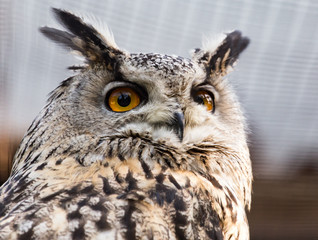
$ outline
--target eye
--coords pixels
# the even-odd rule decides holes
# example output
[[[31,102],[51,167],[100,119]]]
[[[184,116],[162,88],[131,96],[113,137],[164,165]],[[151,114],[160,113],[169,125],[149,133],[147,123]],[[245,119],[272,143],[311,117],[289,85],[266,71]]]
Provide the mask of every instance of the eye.
[[[214,98],[213,94],[205,90],[199,90],[193,94],[193,97],[194,101],[205,106],[207,111],[212,112],[214,112],[215,107],[214,104]]]
[[[117,112],[124,112],[132,110],[140,104],[140,95],[133,89],[129,87],[117,87],[119,88],[112,89],[106,96],[106,104],[112,111]]]

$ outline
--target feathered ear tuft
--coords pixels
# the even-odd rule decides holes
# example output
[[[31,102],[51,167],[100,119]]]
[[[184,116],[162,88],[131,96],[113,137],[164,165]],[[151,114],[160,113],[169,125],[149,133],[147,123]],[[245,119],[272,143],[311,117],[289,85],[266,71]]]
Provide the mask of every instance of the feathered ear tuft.
[[[219,35],[219,36],[208,43],[204,44],[203,49],[195,49],[193,55],[193,59],[200,63],[204,64],[206,70],[207,76],[211,76],[226,75],[231,68],[237,60],[241,52],[247,47],[249,43],[249,39],[247,37],[243,37],[240,31],[233,31],[233,32],[226,34]]]
[[[80,54],[84,56],[90,65],[97,63],[102,63],[106,65],[109,70],[113,70],[116,64],[119,55],[124,55],[125,53],[119,49],[114,41],[111,32],[105,36],[101,35],[93,26],[89,24],[84,22],[80,17],[74,15],[69,12],[60,9],[52,8],[53,11],[57,19],[69,32],[56,29],[48,27],[43,27],[39,30],[47,37],[52,40],[80,53]]]

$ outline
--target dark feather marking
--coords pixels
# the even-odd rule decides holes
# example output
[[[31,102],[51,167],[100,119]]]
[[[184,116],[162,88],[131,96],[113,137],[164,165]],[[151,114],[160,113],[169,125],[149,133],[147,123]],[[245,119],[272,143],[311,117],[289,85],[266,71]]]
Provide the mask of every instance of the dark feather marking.
[[[43,169],[47,164],[47,162],[45,162],[41,164],[35,169],[35,171],[42,170],[43,170]]]
[[[47,202],[54,199],[55,197],[65,192],[65,190],[63,189],[58,191],[57,191],[41,199],[43,202]]]
[[[208,201],[204,201],[199,204],[198,210],[198,214],[197,218],[199,221],[199,225],[202,227],[207,226],[206,225],[208,220],[211,224],[211,228],[207,228],[205,227],[205,231],[208,237],[208,239],[218,240],[222,240],[223,238],[220,225],[220,220],[217,214],[212,208],[212,207]]]
[[[73,148],[71,144],[69,147],[62,152],[62,154],[65,154],[69,153],[72,148]]]
[[[210,229],[205,229],[205,231],[207,235],[210,238],[208,239],[215,240],[223,240],[224,238],[222,233],[219,229],[219,228],[213,226],[213,229],[209,230]],[[230,237],[229,239],[231,239]]]
[[[168,166],[169,168],[173,168],[172,167],[170,159],[166,158],[168,157],[162,156],[162,158]]]
[[[80,189],[80,184],[73,186],[71,189],[67,190],[67,194],[71,196],[74,196],[79,193]]]
[[[106,215],[103,211],[102,214],[102,215],[100,219],[101,220],[99,220],[95,223],[98,230],[102,231],[105,230],[110,230],[111,228],[110,224],[107,222]]]
[[[67,209],[68,208],[70,203],[74,198],[74,196],[63,196],[63,198],[59,200],[59,207],[60,205],[63,209]]]
[[[42,136],[46,133],[47,129],[48,128],[46,128],[42,130],[42,133],[40,130],[40,134],[37,136],[40,140]],[[32,148],[34,149],[38,149],[39,146],[40,148],[41,144],[40,145],[39,143],[37,148]]]
[[[164,154],[169,156],[173,161],[171,162],[177,163],[178,162],[177,159],[176,159],[174,154],[176,153],[172,152],[171,152],[167,150],[160,149],[160,152],[161,150]]]
[[[101,144],[105,142],[105,139],[104,138],[100,138],[97,143],[96,146],[97,149],[100,145]]]
[[[84,166],[83,161],[84,161],[82,157],[78,155],[78,156],[75,157],[75,159],[79,164]]]
[[[30,158],[31,154],[33,154],[34,151],[30,151],[26,158],[25,157],[25,162],[28,162]]]
[[[26,143],[22,151],[18,156],[20,159],[23,156],[26,150],[26,149],[30,149],[33,148],[34,143],[40,138],[37,137],[32,140],[32,139],[37,132],[38,134],[38,132],[34,130],[37,130],[41,121],[38,121],[36,125],[30,132],[28,129],[28,134],[25,136],[29,136],[29,138],[27,144]]]
[[[61,97],[64,93],[65,92],[60,92],[59,94],[55,96],[55,99],[57,99]]]
[[[223,189],[222,185],[213,177],[212,176],[208,176],[208,180],[212,183],[213,186],[220,189],[221,191]]]
[[[106,195],[114,194],[115,192],[115,191],[111,186],[109,183],[108,179],[102,176],[98,176],[102,179],[103,183],[103,190]]]
[[[137,180],[133,177],[133,175],[131,171],[128,171],[127,176],[126,174],[126,179],[124,179],[128,182],[127,191],[132,191],[130,190],[136,189],[138,188],[137,184]]]
[[[27,148],[28,148],[28,144],[25,144],[24,148],[23,149],[18,155],[17,157],[21,158],[24,154]],[[35,141],[35,140],[34,139],[34,141]]]
[[[181,187],[174,177],[172,175],[168,175],[170,176],[168,177],[170,182],[173,184],[174,184],[174,185],[177,189],[181,189]]]
[[[176,236],[178,240],[187,240],[186,234],[184,230],[185,229],[180,228],[177,223],[176,225],[175,223],[175,228]]]
[[[30,136],[36,128],[37,130],[38,128],[38,127],[41,121],[39,119],[38,121],[34,120],[30,126],[27,131],[28,132],[27,136]]]
[[[121,177],[118,173],[114,173],[115,177],[115,180],[120,184],[124,182],[125,181],[123,177]]]
[[[80,240],[85,239],[85,232],[83,224],[80,224],[78,228],[76,229],[75,230],[72,234],[72,239],[76,240]]]
[[[53,148],[48,154],[46,157],[46,159],[47,159],[53,155],[59,147],[60,146]]]
[[[213,226],[212,229],[209,229],[205,228],[205,231],[207,235],[208,235],[210,239],[217,240],[222,240],[224,239],[223,234],[221,230],[221,222],[219,218],[217,213],[210,207],[208,209],[209,220],[212,226]],[[230,237],[229,239],[231,239]]]
[[[149,229],[147,232],[147,239],[151,240],[155,240],[154,239],[153,229]]]
[[[73,76],[70,77],[61,82],[60,87],[68,87],[70,85],[73,78]]]
[[[30,163],[30,165],[32,165],[36,163],[38,159],[41,154],[40,152],[38,155],[36,155]]]
[[[38,150],[41,145],[39,144],[35,146],[34,146],[27,156],[24,161],[27,162],[29,159],[30,155]],[[22,154],[21,153],[21,157],[24,155],[26,150],[30,148],[29,147],[27,143],[26,146]],[[39,138],[43,135],[41,135],[37,138]]]
[[[34,138],[32,142],[28,142],[28,144],[26,144],[25,148],[23,152],[24,152],[26,148],[32,148],[34,144],[38,139],[39,138]]]
[[[138,159],[139,161],[142,160],[142,154],[144,147],[145,146],[140,146],[139,150],[138,151]]]
[[[120,161],[125,161],[126,160],[124,156],[120,153],[117,154],[117,155]]]
[[[134,206],[133,201],[128,201],[128,205],[125,210],[125,213],[121,221],[124,226],[125,226],[127,230],[125,233],[125,239],[136,240],[136,222],[133,221],[132,216],[133,212],[136,211],[136,207]]]
[[[160,203],[162,206],[162,201],[166,201],[169,205],[175,199],[176,193],[177,191],[175,189],[168,187],[163,184],[161,184],[157,183],[156,186],[155,195],[157,198],[156,200],[160,206]]]
[[[175,221],[176,227],[184,226],[188,224],[188,220],[186,215],[181,214],[180,211],[176,211]],[[184,235],[184,232],[183,233]]]
[[[146,198],[143,194],[141,195],[134,190],[131,191],[126,193],[120,194],[117,196],[117,199],[124,199],[129,200],[142,201]]]
[[[227,190],[229,194],[232,201],[236,204],[237,204],[237,203],[236,199],[231,191],[227,188]]]
[[[174,203],[174,206],[176,210],[176,214],[174,218],[175,228],[177,239],[187,239],[186,233],[184,228],[183,227],[189,223],[188,220],[187,215],[182,214],[181,212],[186,210],[186,205],[184,201],[181,196],[177,195],[176,195]]]
[[[76,36],[65,31],[59,30],[54,28],[46,27],[42,27],[41,29],[40,27],[40,32],[53,41],[57,43],[78,51],[81,51],[81,49],[73,43],[72,39],[76,38],[74,37]]]
[[[18,228],[18,224],[16,223],[13,224],[13,229],[16,231]]]
[[[236,225],[237,217],[237,213],[233,213],[232,211],[231,219],[234,225],[235,223]]]
[[[86,194],[90,193],[94,190],[94,186],[92,185],[90,185],[84,188],[79,191],[80,194]]]
[[[85,68],[85,66],[70,66],[66,69],[76,71],[80,70],[84,70]]]
[[[100,212],[105,213],[107,212],[107,210],[104,206],[102,201],[100,201],[96,204],[90,204],[91,209],[96,210]]]
[[[56,165],[60,165],[64,160],[65,159],[60,159],[56,161],[55,164]]]
[[[15,193],[24,192],[26,187],[26,185],[31,184],[33,181],[28,179],[29,175],[29,173],[25,174],[19,178],[18,178],[16,186],[11,189],[10,188],[9,194],[13,193],[11,192],[13,191]]]
[[[158,183],[162,184],[165,178],[165,176],[162,172],[155,177]]]
[[[165,199],[165,198],[164,194],[157,191],[152,190],[152,191],[149,192],[149,197],[157,202],[158,205],[162,207],[164,203]]]
[[[186,182],[185,187],[187,188],[191,187],[190,180],[186,175]]]
[[[176,195],[175,197],[174,206],[176,210],[180,211],[184,211],[188,208],[186,208],[186,204],[183,199],[182,196]]]
[[[226,198],[227,206],[231,211],[233,210],[233,206],[232,203],[228,197]]]
[[[0,217],[2,217],[5,213],[5,204],[4,204],[0,202]]]
[[[81,159],[82,164],[85,160],[87,156],[88,155],[92,152],[90,151],[85,152],[87,153],[82,154]]]
[[[67,215],[67,219],[69,220],[78,219],[82,218],[82,214],[77,210],[72,212],[68,214]]]
[[[161,172],[164,173],[168,168],[165,166],[161,166]]]
[[[10,203],[17,203],[21,201],[21,200],[25,198],[25,195],[23,191],[22,190],[21,192],[22,188],[19,188],[18,192],[16,189],[15,193],[11,199]],[[24,188],[23,189],[24,191]]]
[[[34,220],[35,218],[36,211],[35,211],[31,213],[26,215],[25,218],[27,220]],[[29,210],[33,210],[31,209],[27,208],[29,209],[25,209],[25,213],[26,212]],[[34,208],[33,204],[32,207]]]
[[[110,141],[109,146],[108,152],[107,155],[108,158],[112,158],[113,152],[113,146],[111,145],[112,141]]]
[[[86,198],[84,199],[79,201],[77,205],[78,207],[79,208],[80,208],[87,205],[88,204],[88,200]]]
[[[146,178],[148,179],[152,179],[153,177],[153,175],[148,165],[142,160],[140,160],[141,165],[145,174],[146,174]]]
[[[20,235],[19,234],[17,239],[20,240],[24,240],[33,239],[33,232],[34,234],[33,229],[32,226],[28,231]]]

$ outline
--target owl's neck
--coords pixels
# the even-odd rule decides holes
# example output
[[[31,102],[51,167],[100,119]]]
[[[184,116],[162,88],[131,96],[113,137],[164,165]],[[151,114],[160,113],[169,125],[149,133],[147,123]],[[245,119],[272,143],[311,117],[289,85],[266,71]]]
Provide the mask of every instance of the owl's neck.
[[[149,138],[137,135],[125,136],[99,137],[91,134],[84,134],[74,137],[70,137],[64,136],[58,139],[54,139],[54,134],[46,136],[50,136],[44,141],[36,136],[42,132],[32,135],[32,126],[30,132],[26,135],[16,156],[13,174],[22,168],[31,171],[30,166],[34,166],[35,169],[42,169],[46,167],[63,166],[63,161],[70,158],[83,168],[88,167],[95,163],[106,164],[111,164],[112,159],[117,158],[123,162],[128,162],[132,159],[137,160],[142,168],[146,177],[153,177],[154,165],[158,165],[164,169],[168,169],[194,172],[205,178],[212,183],[217,184],[218,176],[222,179],[226,179],[227,183],[240,199],[246,202],[249,190],[248,183],[244,184],[248,178],[248,173],[239,174],[243,178],[237,178],[233,171],[239,171],[240,167],[240,158],[221,145],[202,145],[190,146],[186,149],[177,148],[171,145],[165,143],[155,142]],[[244,186],[243,190],[237,186]],[[49,146],[47,142],[51,143]]]

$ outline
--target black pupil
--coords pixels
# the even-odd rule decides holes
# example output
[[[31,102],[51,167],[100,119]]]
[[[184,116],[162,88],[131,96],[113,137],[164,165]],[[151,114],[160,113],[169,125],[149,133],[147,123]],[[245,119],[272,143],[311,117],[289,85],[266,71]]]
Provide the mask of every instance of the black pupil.
[[[204,104],[204,101],[202,95],[199,95],[195,97],[194,100],[196,102],[200,104]]]
[[[122,107],[126,107],[131,103],[131,99],[129,94],[125,93],[121,93],[121,94],[118,98],[118,104]]]

